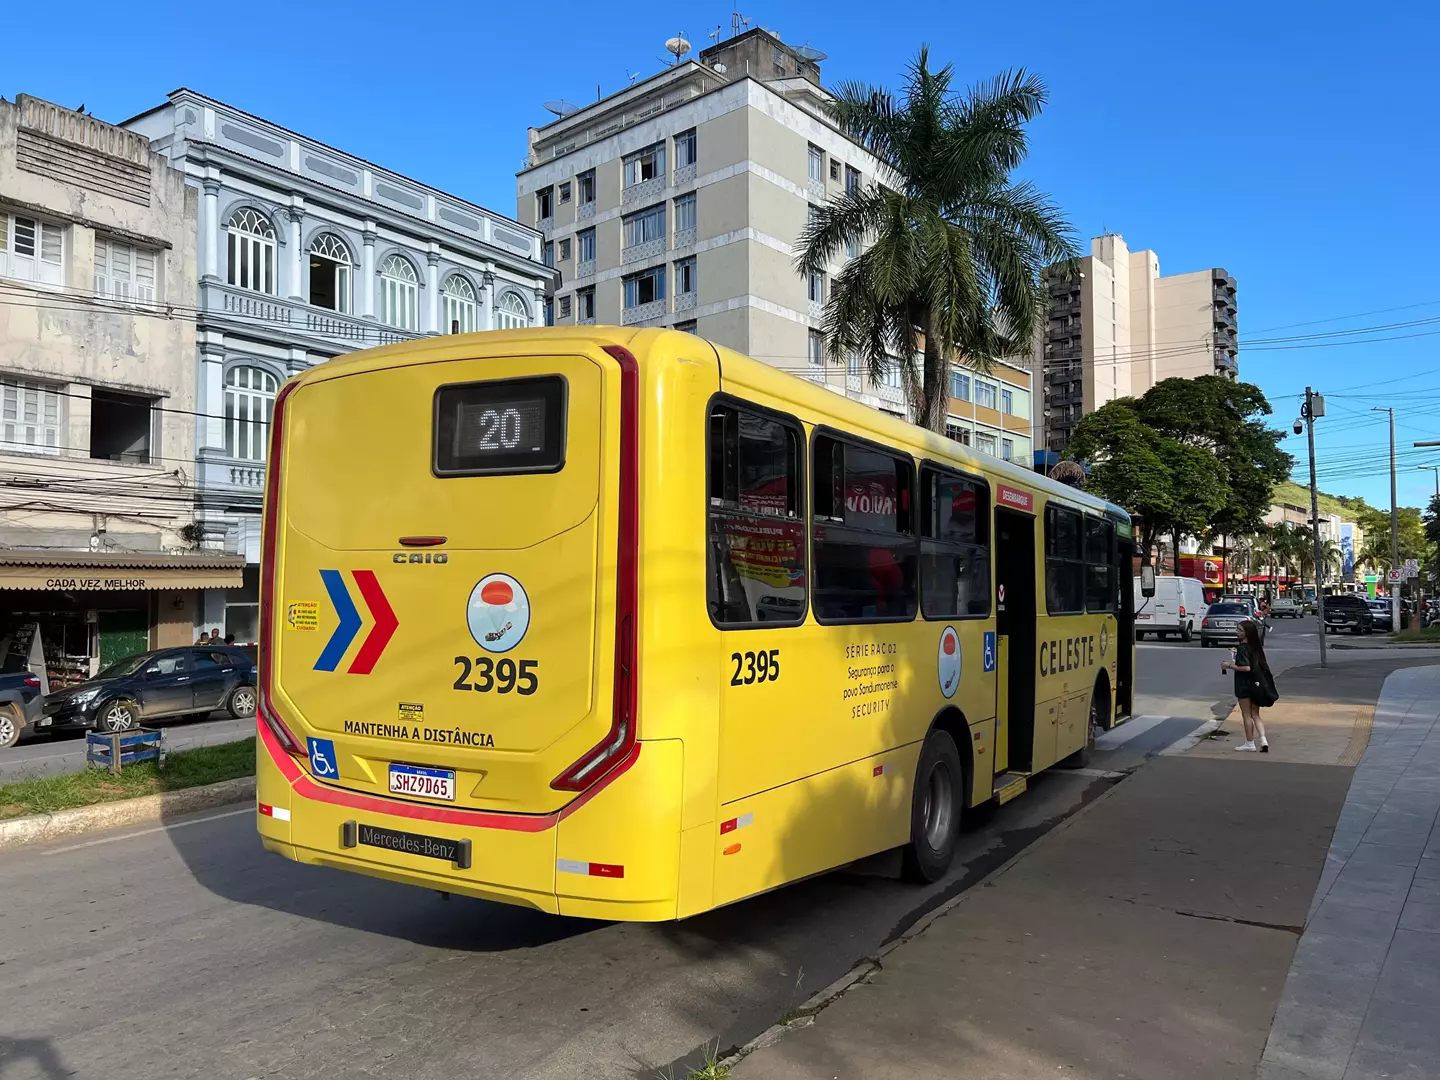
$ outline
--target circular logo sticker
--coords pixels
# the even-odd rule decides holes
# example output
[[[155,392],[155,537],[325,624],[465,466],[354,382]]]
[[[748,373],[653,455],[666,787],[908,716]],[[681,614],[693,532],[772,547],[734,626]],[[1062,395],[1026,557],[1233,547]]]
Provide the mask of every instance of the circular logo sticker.
[[[1108,643],[1108,624],[1102,624],[1099,639],[1099,649],[1102,659],[1106,654]]]
[[[948,698],[952,697],[959,685],[961,673],[961,652],[958,634],[952,626],[946,626],[940,637],[938,656],[938,671],[940,687],[944,696]]]
[[[515,578],[502,573],[495,573],[482,578],[475,586],[470,595],[467,608],[467,623],[473,638],[482,648],[491,653],[506,653],[521,642],[527,632],[530,619],[530,604],[525,590]]]

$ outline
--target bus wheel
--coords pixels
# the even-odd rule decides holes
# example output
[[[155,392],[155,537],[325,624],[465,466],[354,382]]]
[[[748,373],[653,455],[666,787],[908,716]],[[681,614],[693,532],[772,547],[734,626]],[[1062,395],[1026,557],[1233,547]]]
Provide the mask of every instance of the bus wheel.
[[[933,883],[946,875],[952,861],[959,831],[964,782],[962,765],[954,740],[944,730],[932,729],[922,747],[912,796],[911,839],[903,853],[903,875],[906,880],[923,884]]]

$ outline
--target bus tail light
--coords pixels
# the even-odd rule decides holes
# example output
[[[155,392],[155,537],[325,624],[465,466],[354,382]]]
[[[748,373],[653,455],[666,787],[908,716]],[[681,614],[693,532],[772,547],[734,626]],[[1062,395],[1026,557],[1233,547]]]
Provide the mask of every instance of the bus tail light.
[[[276,676],[274,663],[273,638],[276,615],[275,600],[277,565],[277,545],[283,424],[287,399],[297,386],[293,381],[280,388],[272,412],[262,535],[260,612],[261,621],[256,665],[259,671],[257,713],[285,750],[293,756],[305,757],[304,747],[278,715],[273,705],[272,692]]]
[[[618,529],[614,679],[611,729],[606,737],[551,782],[552,789],[576,792],[585,791],[632,752],[636,743],[638,628],[638,487],[639,483],[638,434],[639,370],[633,353],[621,346],[604,346],[604,351],[619,363],[621,383],[619,456]]]

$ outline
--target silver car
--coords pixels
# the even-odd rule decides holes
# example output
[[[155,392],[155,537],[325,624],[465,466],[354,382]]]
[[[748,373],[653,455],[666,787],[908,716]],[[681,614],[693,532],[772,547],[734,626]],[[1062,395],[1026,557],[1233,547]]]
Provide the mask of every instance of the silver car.
[[[1256,626],[1263,643],[1265,636],[1265,624],[1253,616],[1250,605],[1240,601],[1223,600],[1209,607],[1201,623],[1200,636],[1202,648],[1214,645],[1234,645],[1238,642],[1239,624],[1251,620]]]

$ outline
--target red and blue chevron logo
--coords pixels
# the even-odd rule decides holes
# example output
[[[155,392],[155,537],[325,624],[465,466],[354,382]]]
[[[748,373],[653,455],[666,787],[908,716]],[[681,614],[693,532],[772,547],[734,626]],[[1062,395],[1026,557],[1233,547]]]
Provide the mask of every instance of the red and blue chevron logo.
[[[370,674],[397,630],[399,623],[373,571],[369,570],[354,570],[351,574],[372,619],[371,629],[346,670],[352,674]],[[317,671],[335,671],[363,627],[363,620],[350,594],[341,570],[321,569],[320,574],[330,600],[340,621],[314,666]]]

